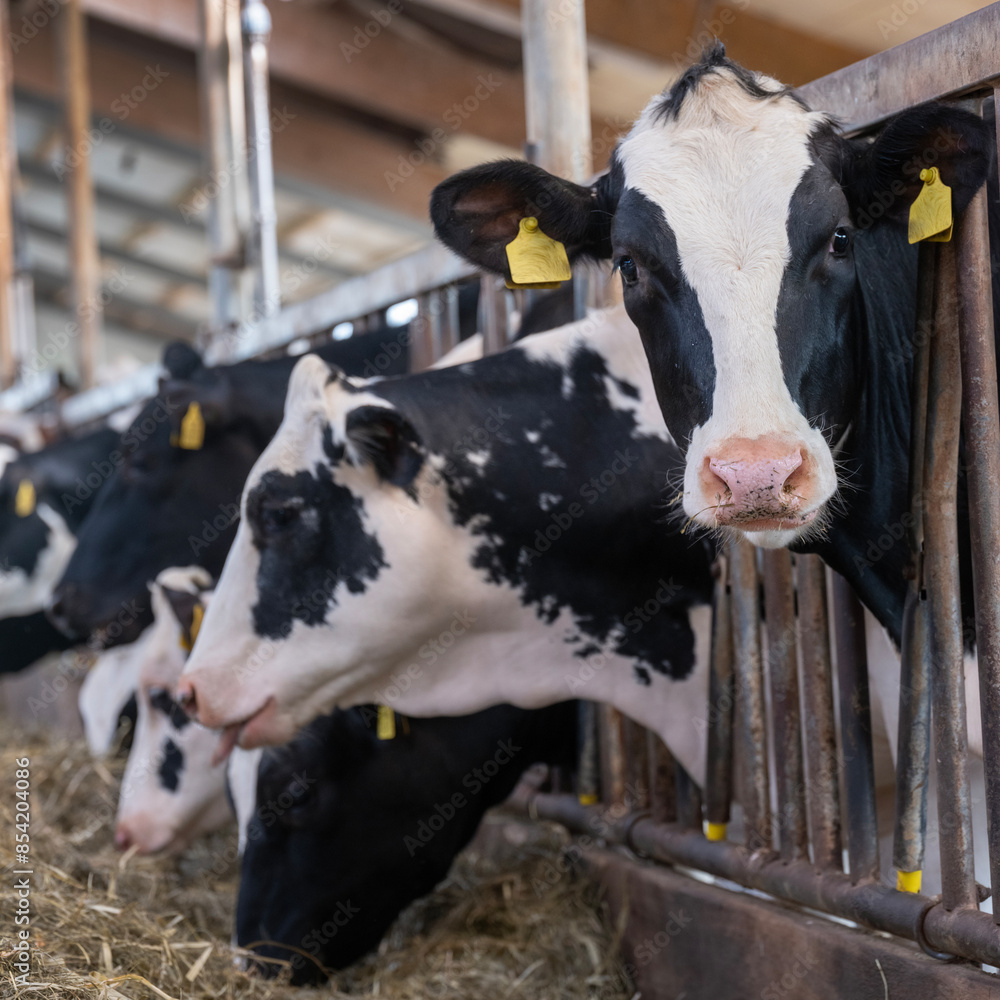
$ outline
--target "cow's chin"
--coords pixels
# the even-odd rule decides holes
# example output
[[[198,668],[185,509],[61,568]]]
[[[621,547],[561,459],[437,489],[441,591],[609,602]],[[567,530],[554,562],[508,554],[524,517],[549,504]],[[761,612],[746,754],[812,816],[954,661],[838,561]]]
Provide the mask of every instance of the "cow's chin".
[[[265,746],[281,745],[290,741],[296,734],[300,728],[289,713],[280,710],[275,699],[271,696],[261,709],[244,722],[240,730],[236,745],[245,750],[250,750]]]
[[[742,528],[740,532],[746,540],[755,546],[766,549],[779,549],[788,547],[808,532],[808,525],[790,529],[775,526],[774,528],[762,528],[758,530],[753,530]]]

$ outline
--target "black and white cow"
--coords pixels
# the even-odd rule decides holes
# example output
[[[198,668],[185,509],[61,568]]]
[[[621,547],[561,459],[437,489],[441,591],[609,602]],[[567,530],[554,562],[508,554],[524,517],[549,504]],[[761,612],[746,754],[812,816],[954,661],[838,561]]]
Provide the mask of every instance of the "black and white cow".
[[[121,464],[100,492],[78,540],[79,546],[60,581],[50,614],[62,630],[80,639],[89,636],[106,645],[133,641],[151,619],[148,583],[167,567],[196,563],[217,576],[235,534],[240,492],[250,468],[278,427],[295,356],[209,368],[192,348],[174,343],[164,354],[165,378],[156,397],[147,403],[117,444]],[[396,375],[408,369],[410,338],[405,328],[387,328],[322,345],[315,352],[352,375]],[[198,404],[205,426],[203,444],[194,450],[176,446],[181,425],[192,404]],[[462,334],[472,334],[475,310],[463,308]]]
[[[533,763],[570,764],[576,752],[575,703],[565,703],[532,712],[501,705],[465,718],[398,719],[395,739],[376,738],[374,706],[338,711],[313,721],[290,745],[266,751],[260,764],[232,783],[233,799],[246,831],[236,921],[236,941],[265,957],[289,960],[294,984],[315,983],[327,978],[324,970],[344,968],[375,947],[403,907],[431,890],[446,875],[455,856],[471,839],[485,811],[508,797],[524,770]],[[256,762],[260,751],[236,752]],[[274,974],[278,967],[263,962],[261,968]]]
[[[114,472],[111,460],[119,434],[108,427],[81,436],[64,438],[37,451],[18,455],[6,462],[0,481],[0,617],[32,615],[44,608],[69,561],[76,544],[76,536],[100,486]]]
[[[232,818],[225,794],[225,765],[215,760],[221,736],[192,722],[171,696],[187,657],[192,631],[211,597],[209,576],[201,567],[171,568],[159,574],[151,589],[154,621],[139,641],[142,648],[135,670],[137,715],[134,735],[120,791],[114,842],[122,850],[135,847],[139,853],[178,852],[196,837],[224,826]],[[103,654],[110,655],[128,647],[118,647]]]
[[[757,545],[815,551],[848,578],[898,642],[906,584],[907,545],[895,545],[872,566],[871,545],[908,510],[906,465],[916,292],[916,248],[907,244],[906,220],[924,167],[937,166],[959,214],[983,182],[994,153],[991,132],[977,116],[938,104],[919,107],[892,117],[871,142],[845,139],[829,116],[808,109],[790,89],[730,62],[719,44],[646,108],[613,155],[610,171],[590,188],[571,184],[529,164],[506,161],[471,169],[439,185],[432,199],[432,216],[439,239],[484,268],[509,275],[505,252],[524,216],[537,216],[542,232],[565,243],[571,257],[612,258],[622,277],[626,310],[640,329],[667,425],[684,452],[683,512],[703,528],[736,528]]]
[[[26,669],[51,652],[59,652],[70,649],[75,643],[51,623],[44,612],[37,611],[32,614],[0,618],[0,674],[13,673]]]
[[[409,716],[461,715],[506,701],[529,709],[577,696],[610,703],[659,734],[699,783],[704,774],[704,729],[712,557],[710,545],[658,525],[668,477],[681,471],[681,458],[661,419],[637,332],[620,308],[524,341],[472,364],[379,382],[352,381],[314,356],[300,360],[290,383],[285,420],[247,481],[241,525],[179,689],[204,724],[223,728],[244,747],[287,741],[306,722],[333,707],[385,702]]]

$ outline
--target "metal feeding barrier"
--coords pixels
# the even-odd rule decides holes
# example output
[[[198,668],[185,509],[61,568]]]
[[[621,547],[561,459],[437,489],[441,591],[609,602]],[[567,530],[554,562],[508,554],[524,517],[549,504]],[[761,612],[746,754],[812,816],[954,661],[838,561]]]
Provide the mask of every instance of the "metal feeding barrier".
[[[957,222],[952,243],[921,244],[913,382],[910,539],[914,555],[903,631],[893,863],[902,889],[910,888],[925,863],[928,782],[932,751],[936,767],[942,893],[939,898],[895,889],[881,878],[864,618],[861,606],[846,580],[826,570],[818,557],[755,549],[745,542],[728,544],[716,583],[708,723],[708,768],[703,797],[681,771],[665,781],[664,750],[650,740],[643,756],[631,749],[643,741],[611,711],[599,712],[603,794],[599,805],[587,806],[572,796],[537,793],[525,802],[533,813],[583,833],[594,830],[594,814],[603,816],[607,839],[661,862],[697,869],[790,902],[914,941],[936,958],[1000,965],[1000,906],[982,913],[973,864],[972,837],[988,838],[992,886],[1000,886],[1000,520],[995,492],[1000,476],[1000,441],[987,200],[1000,196],[993,177]],[[862,135],[898,110],[935,98],[991,115],[1000,82],[1000,4],[817,81],[800,91],[810,106],[837,114],[852,134]],[[958,475],[962,435],[970,517],[988,826],[972,829],[963,658],[964,640],[959,586]],[[638,759],[647,761],[648,781],[628,802],[623,794]],[[743,843],[725,840],[734,796],[742,810]]]

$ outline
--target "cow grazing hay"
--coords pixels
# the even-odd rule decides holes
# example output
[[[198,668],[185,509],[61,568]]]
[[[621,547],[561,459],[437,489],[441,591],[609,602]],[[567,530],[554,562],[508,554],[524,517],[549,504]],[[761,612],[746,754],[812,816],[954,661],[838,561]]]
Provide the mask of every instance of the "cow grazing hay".
[[[317,990],[298,989],[237,970],[229,944],[238,874],[234,831],[201,841],[177,858],[143,858],[118,854],[112,843],[114,813],[123,761],[92,761],[82,743],[9,738],[0,752],[0,862],[5,872],[0,891],[0,998],[186,998],[291,998],[366,996],[419,1000],[429,997],[494,1000],[505,997],[552,1000],[629,998],[633,993],[619,972],[616,941],[592,886],[567,874],[556,876],[555,862],[567,840],[553,828],[487,857],[470,850],[457,861],[448,880],[402,915],[376,953],[336,975],[331,985]],[[31,793],[31,970],[27,986],[15,982],[14,869],[21,868],[13,852],[15,758],[30,757]]]

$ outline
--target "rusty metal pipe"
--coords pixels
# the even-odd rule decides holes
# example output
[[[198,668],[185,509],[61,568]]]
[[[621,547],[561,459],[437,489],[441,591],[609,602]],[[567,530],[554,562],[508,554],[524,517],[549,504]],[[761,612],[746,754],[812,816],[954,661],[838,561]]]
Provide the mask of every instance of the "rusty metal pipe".
[[[791,554],[786,549],[766,550],[762,553],[767,634],[768,672],[770,683],[775,767],[777,784],[778,838],[781,856],[789,861],[808,856],[808,844],[804,792],[804,776],[797,667],[795,600]]]
[[[878,877],[879,863],[877,820],[864,616],[860,602],[845,579],[834,572],[832,579],[837,660],[837,672],[840,700],[840,727],[847,819],[847,844],[851,878],[854,882]]]
[[[727,559],[720,557],[714,592],[712,645],[709,680],[709,699],[707,725],[707,764],[704,794],[705,802],[705,819],[717,829],[728,824],[733,793],[733,716],[734,694],[732,621]]]
[[[961,404],[961,373],[954,243],[941,243],[935,277],[935,321],[931,347],[927,421],[924,500],[925,574],[928,599],[928,630],[931,671],[934,752],[938,776],[938,816],[942,878],[942,900],[946,909],[977,906],[973,859],[964,690],[963,646],[958,559],[957,499]]]

